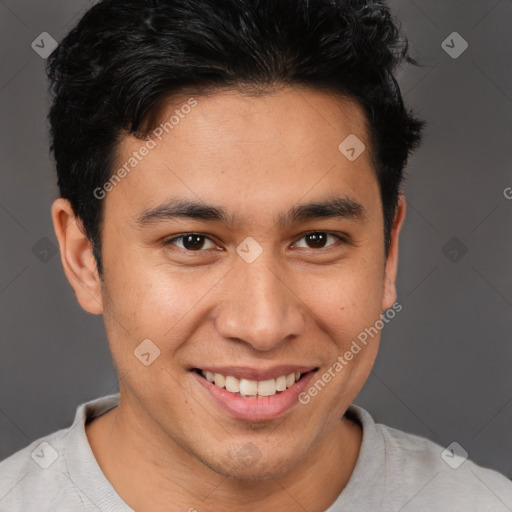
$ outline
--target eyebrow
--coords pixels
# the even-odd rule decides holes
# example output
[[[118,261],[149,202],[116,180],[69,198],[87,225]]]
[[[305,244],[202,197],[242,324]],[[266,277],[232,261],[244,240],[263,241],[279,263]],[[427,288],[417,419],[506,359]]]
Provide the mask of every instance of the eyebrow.
[[[178,198],[171,199],[155,207],[143,210],[136,218],[137,225],[141,227],[178,218],[185,218],[206,221],[221,222],[225,224],[234,226],[238,224],[237,216],[229,213],[222,207]],[[299,203],[286,212],[278,214],[277,223],[282,226],[318,219],[337,218],[348,218],[360,221],[364,220],[366,216],[365,208],[358,202],[347,197],[333,197],[306,203]]]

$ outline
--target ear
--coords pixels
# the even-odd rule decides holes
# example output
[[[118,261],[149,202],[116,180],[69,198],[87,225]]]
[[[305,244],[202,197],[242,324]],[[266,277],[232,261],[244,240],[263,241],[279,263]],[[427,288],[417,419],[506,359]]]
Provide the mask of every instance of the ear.
[[[399,197],[396,211],[391,232],[391,243],[385,266],[384,285],[383,289],[382,302],[381,306],[383,310],[390,308],[396,302],[396,280],[398,264],[399,235],[404,221],[406,209],[406,204],[405,197],[401,194]]]
[[[101,283],[92,251],[92,245],[86,236],[83,226],[79,218],[75,217],[72,207],[68,200],[61,198],[57,198],[52,205],[52,216],[55,232],[59,243],[61,259],[65,274],[75,293],[78,301],[84,310],[93,314],[100,314],[104,311],[101,292]]]

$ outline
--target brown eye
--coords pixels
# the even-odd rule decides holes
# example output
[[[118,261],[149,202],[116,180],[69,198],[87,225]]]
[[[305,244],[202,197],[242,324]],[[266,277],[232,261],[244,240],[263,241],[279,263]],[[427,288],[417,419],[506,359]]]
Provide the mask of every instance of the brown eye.
[[[203,249],[214,248],[215,244],[207,237],[204,235],[191,233],[178,236],[169,241],[165,242],[165,245],[175,245],[182,249],[189,251],[199,251]],[[205,247],[206,243],[211,243],[211,247]]]
[[[311,232],[303,236],[296,245],[300,247],[312,249],[321,249],[330,246],[337,241],[335,240],[342,241],[341,237],[336,235],[324,232]],[[335,241],[328,244],[329,237]],[[300,241],[304,240],[306,245],[300,245]]]
[[[305,236],[306,241],[310,247],[315,248],[321,248],[325,246],[327,238],[327,234],[320,232],[316,233],[312,233]]]

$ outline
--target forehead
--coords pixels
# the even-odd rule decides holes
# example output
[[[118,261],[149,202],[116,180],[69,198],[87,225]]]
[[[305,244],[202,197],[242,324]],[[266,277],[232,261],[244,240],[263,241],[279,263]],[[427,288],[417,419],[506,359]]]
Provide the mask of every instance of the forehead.
[[[257,96],[231,91],[226,91],[206,96],[194,95],[175,98],[161,110],[156,138],[153,130],[152,138],[155,144],[110,194],[107,203],[124,195],[126,207],[146,209],[165,201],[167,197],[180,195],[189,199],[208,198],[208,203],[227,204],[241,212],[258,206],[259,212],[271,210],[275,204],[303,202],[316,199],[323,195],[353,197],[379,193],[373,168],[365,116],[359,105],[343,96],[295,87]],[[124,139],[118,149],[116,168],[122,168],[147,143],[131,136]],[[352,162],[339,150],[343,141],[354,136],[367,148]]]

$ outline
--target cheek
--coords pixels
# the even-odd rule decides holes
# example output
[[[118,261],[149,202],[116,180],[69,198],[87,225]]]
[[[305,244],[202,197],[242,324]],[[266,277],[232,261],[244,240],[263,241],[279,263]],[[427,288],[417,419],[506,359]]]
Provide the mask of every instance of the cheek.
[[[110,303],[109,314],[105,315],[105,325],[111,353],[118,372],[132,392],[150,401],[150,390],[161,389],[173,389],[177,379],[183,370],[180,366],[180,350],[194,334],[199,325],[207,321],[209,293],[213,293],[217,284],[222,284],[222,276],[215,272],[172,272],[164,264],[151,268],[133,266],[127,275],[121,266],[110,270],[108,294]],[[177,393],[170,393],[165,399],[185,407],[187,396],[180,397]]]
[[[314,314],[316,323],[325,333],[321,347],[324,366],[311,383],[302,402],[311,404],[311,410],[334,425],[365,383],[372,368],[378,351],[380,338],[380,329],[375,327],[381,318],[382,264],[375,261],[373,267],[352,267],[344,272],[334,272],[327,276],[313,280],[303,290],[313,290],[301,297]]]
[[[188,331],[192,330],[192,322],[197,322],[204,314],[204,306],[208,301],[208,296],[214,293],[216,288],[221,286],[226,269],[216,268],[199,268],[173,267],[161,258],[154,264],[151,258],[143,257],[132,250],[131,254],[110,263],[105,278],[108,294],[109,324],[113,337],[126,348],[129,339],[134,346],[148,337],[163,349],[170,350],[176,349],[187,337]]]
[[[317,320],[329,334],[340,350],[366,328],[374,324],[381,314],[381,300],[383,288],[383,263],[377,258],[371,257],[366,260],[362,257],[349,262],[345,262],[338,267],[309,276],[303,283],[300,297],[303,301],[314,314]]]

